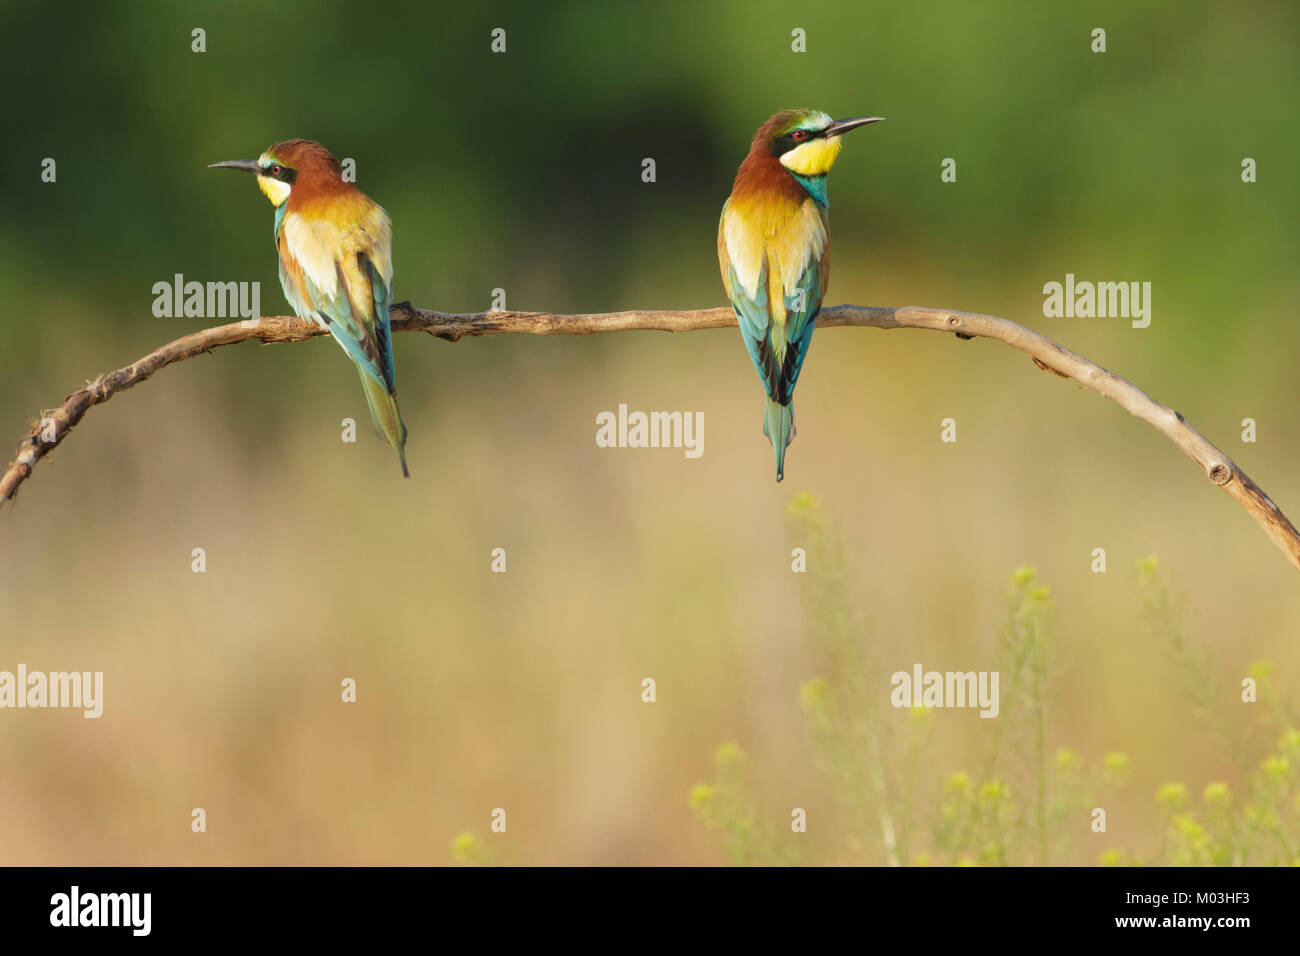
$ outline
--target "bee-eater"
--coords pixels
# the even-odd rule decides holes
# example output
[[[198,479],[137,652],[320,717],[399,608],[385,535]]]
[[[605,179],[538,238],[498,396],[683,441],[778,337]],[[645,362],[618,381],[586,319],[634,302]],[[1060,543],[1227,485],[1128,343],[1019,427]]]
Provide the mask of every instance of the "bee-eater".
[[[407,433],[396,402],[394,361],[390,326],[393,274],[391,250],[391,222],[386,212],[352,183],[345,180],[339,160],[320,143],[296,138],[272,145],[256,160],[235,160],[210,164],[254,173],[259,187],[275,208],[274,237],[279,257],[279,274],[284,294],[298,317],[312,320],[328,330],[358,368],[374,428],[397,451],[404,476],[409,476],[404,449]]]
[[[809,347],[829,276],[828,204],[825,180],[841,149],[841,134],[884,118],[877,117],[834,120],[825,113],[809,110],[784,110],[775,114],[756,131],[749,154],[740,166],[719,222],[718,253],[723,282],[734,308],[745,345],[768,393],[763,431],[770,439],[776,455],[776,481],[783,479],[785,451],[794,434],[792,394]]]

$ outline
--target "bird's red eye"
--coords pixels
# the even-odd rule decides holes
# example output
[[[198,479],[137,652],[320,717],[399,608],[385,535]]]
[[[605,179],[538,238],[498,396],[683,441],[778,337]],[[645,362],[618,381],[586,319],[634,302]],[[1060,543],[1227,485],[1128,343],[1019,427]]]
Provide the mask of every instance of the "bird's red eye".
[[[800,129],[793,132],[793,139],[796,141],[802,141],[806,139],[808,135],[807,131]]]
[[[278,164],[274,164],[271,168],[272,175],[277,176],[282,172],[282,167]]]

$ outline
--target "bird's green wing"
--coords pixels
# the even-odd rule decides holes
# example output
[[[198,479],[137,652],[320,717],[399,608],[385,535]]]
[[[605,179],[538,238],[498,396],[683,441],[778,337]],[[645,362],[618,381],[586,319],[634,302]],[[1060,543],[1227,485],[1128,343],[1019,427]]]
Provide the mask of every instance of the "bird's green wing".
[[[776,398],[781,368],[773,349],[772,337],[773,325],[769,311],[768,290],[768,269],[765,261],[760,273],[756,295],[751,296],[746,293],[736,273],[734,266],[729,266],[728,285],[731,291],[731,301],[737,317],[742,337],[753,364],[763,381],[769,396]]]
[[[388,310],[388,291],[365,255],[359,253],[354,268],[345,268],[342,263],[336,265],[337,284],[333,295],[326,295],[305,273],[303,278],[312,311],[322,320],[334,338],[361,370],[390,392],[393,387],[393,365]],[[382,322],[377,316],[382,302]]]
[[[386,380],[387,387],[390,392],[395,391],[395,368],[391,335],[390,312],[392,290],[385,282],[373,262],[367,256],[361,255],[366,272],[369,277],[372,297],[372,313],[374,317],[373,325],[377,348],[383,360],[382,370]]]
[[[796,286],[785,298],[786,320],[783,331],[785,341],[780,378],[779,394],[774,397],[783,404],[789,402],[811,343],[817,315],[820,309],[824,289],[823,274],[823,262],[811,256]]]

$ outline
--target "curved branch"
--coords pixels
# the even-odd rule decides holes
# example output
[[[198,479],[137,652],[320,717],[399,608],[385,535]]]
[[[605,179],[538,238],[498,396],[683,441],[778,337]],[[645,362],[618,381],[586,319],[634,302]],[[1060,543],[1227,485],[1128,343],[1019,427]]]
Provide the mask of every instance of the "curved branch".
[[[1228,457],[1188,424],[1181,414],[1151,398],[1135,385],[1036,332],[1014,322],[989,315],[916,307],[884,308],[846,305],[822,309],[817,319],[818,327],[861,326],[884,329],[919,328],[994,339],[1028,354],[1039,368],[1075,381],[1112,400],[1159,431],[1202,468],[1207,478],[1232,496],[1255,519],[1296,568],[1300,570],[1300,533],[1263,490]],[[312,322],[288,317],[264,317],[255,322],[230,324],[201,330],[164,345],[132,364],[100,378],[68,396],[60,407],[46,414],[19,443],[17,458],[0,477],[0,506],[12,498],[40,459],[60,443],[90,409],[169,365],[249,338],[268,343],[298,342],[326,333]],[[391,310],[394,331],[422,331],[453,342],[465,336],[511,333],[576,335],[629,330],[685,331],[733,326],[737,323],[731,308],[685,311],[630,311],[617,313],[561,315],[525,312],[450,314],[416,308],[401,302]]]

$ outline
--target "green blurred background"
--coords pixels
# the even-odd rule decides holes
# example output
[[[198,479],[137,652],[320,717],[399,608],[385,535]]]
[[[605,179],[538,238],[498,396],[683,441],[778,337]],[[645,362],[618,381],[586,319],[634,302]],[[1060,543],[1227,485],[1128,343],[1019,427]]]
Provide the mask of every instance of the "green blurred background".
[[[1233,690],[1253,660],[1270,659],[1288,689],[1300,664],[1297,575],[1249,517],[1162,437],[1095,394],[1037,371],[1025,356],[996,344],[918,332],[820,331],[798,390],[799,432],[779,487],[761,425],[761,389],[734,331],[439,340],[397,335],[397,369],[413,479],[402,481],[390,450],[367,433],[342,444],[340,419],[366,417],[355,375],[333,343],[229,348],[169,369],[94,411],[0,514],[0,668],[104,670],[105,717],[50,711],[0,712],[0,848],[9,863],[444,863],[457,832],[486,832],[493,807],[510,815],[498,852],[518,863],[719,863],[725,858],[685,801],[721,740],[741,741],[765,807],[810,809],[809,845],[835,860],[845,842],[799,714],[798,685],[821,670],[790,567],[790,497],[815,491],[843,542],[862,641],[891,669],[991,669],[1009,571],[1029,563],[1052,588],[1064,671],[1049,710],[1049,739],[1089,754],[1128,752],[1136,777],[1104,841],[1146,851],[1160,838],[1150,795],[1161,780],[1238,780],[1242,772],[1207,740],[1141,626],[1133,568],[1154,553],[1186,600],[1188,628],[1208,641],[1235,719],[1251,720]],[[1297,297],[1300,12],[1290,3],[942,3],[386,4],[120,3],[66,7],[4,3],[5,202],[0,210],[0,426],[12,441],[73,388],[207,322],[151,316],[155,281],[260,280],[264,313],[283,315],[267,203],[248,179],[205,167],[302,135],[357,161],[358,184],[393,216],[397,298],[446,311],[482,311],[500,286],[510,308],[564,312],[723,304],[714,248],[718,212],[754,129],[774,110],[799,105],[889,121],[848,137],[830,186],[834,266],[827,302],[959,308],[1013,317],[1112,369],[1181,411],[1295,516],[1300,509]],[[1080,279],[1151,281],[1154,321],[1142,331],[1119,319],[1043,319],[1041,286],[1070,272]],[[618,407],[703,411],[706,453],[596,448],[595,414]],[[973,765],[987,720],[941,711],[927,778]],[[1101,848],[1079,819],[1076,860],[1091,863]],[[359,681],[357,705],[338,702],[340,679]],[[190,833],[190,808],[208,810],[208,833]],[[1258,420],[1258,444],[1239,442],[1243,417]],[[508,550],[508,574],[488,573],[495,547]],[[1109,572],[1090,572],[1092,548],[1107,548]],[[957,419],[958,443],[939,443],[944,417]],[[658,680],[658,703],[640,702],[642,678]],[[57,184],[40,182],[42,158],[57,159]],[[494,27],[507,29],[507,54],[489,52]],[[1258,160],[1258,183],[1242,184],[1242,158]],[[943,158],[957,158],[957,183],[939,181]],[[1107,53],[1090,52],[1092,28],[1107,29]],[[658,182],[641,182],[641,158],[656,159]],[[190,52],[192,28],[205,28],[207,53]],[[195,547],[207,549],[207,574],[190,572]],[[793,28],[807,31],[807,53],[790,52]]]

